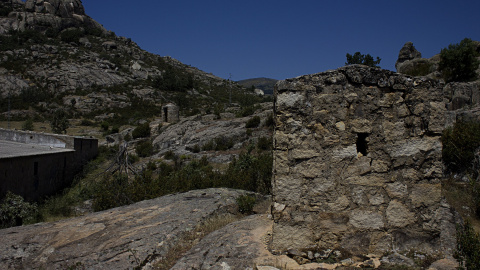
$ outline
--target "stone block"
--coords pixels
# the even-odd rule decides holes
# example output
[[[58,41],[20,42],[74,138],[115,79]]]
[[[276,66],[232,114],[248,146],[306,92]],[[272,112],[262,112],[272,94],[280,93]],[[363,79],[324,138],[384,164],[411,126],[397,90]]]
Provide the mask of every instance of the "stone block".
[[[356,119],[351,122],[351,127],[353,132],[360,133],[371,133],[372,129],[372,123],[367,119]]]
[[[273,227],[274,232],[272,239],[272,244],[275,248],[280,250],[297,249],[302,249],[306,246],[311,246],[315,244],[313,236],[311,231],[307,227],[301,226],[294,226],[283,224],[275,223]]]
[[[441,184],[416,184],[413,188],[409,197],[413,205],[417,207],[424,206],[431,206],[435,204],[440,202],[441,198]]]
[[[388,224],[393,226],[396,227],[402,228],[410,224],[415,223],[416,219],[415,218],[415,214],[409,211],[407,207],[403,204],[396,200],[392,200],[386,210],[386,216]]]
[[[406,184],[399,182],[393,182],[395,183],[390,183],[386,185],[386,189],[388,194],[391,198],[404,198],[408,193],[408,188]]]
[[[381,214],[377,212],[366,210],[353,210],[350,214],[350,221],[349,221],[352,226],[359,229],[368,229],[379,230],[383,228],[384,226],[384,222],[383,218]]]

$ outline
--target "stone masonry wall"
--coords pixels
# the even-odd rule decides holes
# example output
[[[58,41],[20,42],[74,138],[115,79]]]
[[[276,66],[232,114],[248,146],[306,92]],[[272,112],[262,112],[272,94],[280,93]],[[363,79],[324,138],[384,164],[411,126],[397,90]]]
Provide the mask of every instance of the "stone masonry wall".
[[[414,250],[430,254],[450,254],[455,244],[454,212],[441,196],[441,180],[443,173],[440,137],[445,125],[444,117],[446,108],[442,90],[443,84],[425,78],[411,77],[385,70],[354,65],[327,72],[303,76],[278,82],[275,91],[274,175],[273,180],[274,205],[273,210],[274,224],[272,248],[278,252],[290,249],[315,250],[337,249],[344,254],[381,254],[391,251]]]

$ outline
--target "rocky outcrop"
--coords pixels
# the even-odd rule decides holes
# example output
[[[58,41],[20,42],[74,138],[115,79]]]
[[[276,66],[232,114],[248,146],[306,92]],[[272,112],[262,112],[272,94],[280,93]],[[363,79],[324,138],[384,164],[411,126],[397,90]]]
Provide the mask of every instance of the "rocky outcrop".
[[[264,215],[254,215],[237,222],[229,224],[225,227],[210,234],[189,250],[171,269],[179,270],[192,269],[255,269],[255,266],[263,261],[258,258],[267,257],[273,257],[267,248],[268,237],[271,232],[272,221]]]
[[[235,118],[234,113],[223,113],[224,118],[217,119],[218,115],[200,115],[183,118],[179,122],[162,128],[160,132],[155,138],[153,143],[159,151],[159,156],[171,150],[178,156],[185,155],[190,155],[199,158],[206,155],[211,162],[219,163],[223,163],[231,161],[233,157],[239,155],[239,149],[245,148],[249,141],[255,142],[259,137],[271,137],[271,130],[267,127],[263,127],[267,118],[273,113],[271,107],[273,103],[263,103],[263,108],[258,110],[254,115],[247,117]],[[216,139],[220,139],[232,145],[227,151],[208,151],[200,153],[194,149],[199,149]],[[259,128],[253,129],[252,134],[247,134],[246,124],[251,118],[256,116],[260,117],[261,121]]]
[[[130,269],[141,264],[146,264],[164,256],[170,248],[174,247],[182,234],[193,229],[198,224],[210,217],[227,213],[236,213],[236,203],[235,198],[246,192],[226,189],[209,189],[193,191],[181,194],[167,196],[126,206],[71,219],[50,223],[43,223],[0,230],[0,255],[0,269],[65,269],[79,267],[87,269]]]
[[[278,82],[275,94],[276,129],[274,135],[274,176],[273,180],[274,208],[274,225],[272,247],[281,252],[289,249],[312,250],[340,249],[348,254],[365,254],[414,249],[429,254],[451,254],[455,241],[455,213],[442,197],[440,180],[443,176],[440,135],[445,127],[446,104],[443,95],[443,83],[423,77],[411,77],[379,69],[356,65],[322,73],[303,76]]]
[[[395,65],[398,71],[398,66],[406,61],[412,60],[414,59],[421,58],[422,56],[420,52],[415,49],[417,48],[414,47],[412,42],[409,42],[405,43],[401,50],[400,50],[398,58]]]
[[[422,58],[421,53],[415,49],[412,42],[407,42],[402,48],[399,53],[397,61],[395,65],[397,72],[400,73],[415,76],[426,76],[433,79],[442,79],[442,75],[439,69],[439,64],[441,59],[440,54],[436,54],[430,58]],[[480,52],[480,41],[473,41],[477,48],[477,52]],[[476,71],[479,76],[480,74],[480,66]],[[477,58],[480,60],[480,57]]]

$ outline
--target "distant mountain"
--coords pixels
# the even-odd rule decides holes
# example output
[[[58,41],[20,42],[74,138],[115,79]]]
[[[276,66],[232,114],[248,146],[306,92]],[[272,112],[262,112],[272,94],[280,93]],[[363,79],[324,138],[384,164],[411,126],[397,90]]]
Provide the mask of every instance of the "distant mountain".
[[[98,122],[107,121],[122,125],[134,121],[153,117],[161,113],[161,105],[172,101],[180,107],[180,113],[185,116],[215,111],[220,113],[233,104],[248,106],[263,99],[242,87],[183,63],[171,57],[156,55],[143,50],[131,39],[118,36],[113,32],[109,31],[87,15],[80,0],[28,0],[24,2],[20,0],[0,0],[0,121],[10,119],[23,120],[27,118],[50,119],[55,111],[62,110],[68,113],[68,117],[94,119]]]
[[[262,78],[255,78],[242,80],[238,81],[238,84],[247,88],[249,88],[252,86],[259,89],[263,90],[265,94],[269,95],[273,95],[274,86],[278,80],[274,79],[261,77]]]

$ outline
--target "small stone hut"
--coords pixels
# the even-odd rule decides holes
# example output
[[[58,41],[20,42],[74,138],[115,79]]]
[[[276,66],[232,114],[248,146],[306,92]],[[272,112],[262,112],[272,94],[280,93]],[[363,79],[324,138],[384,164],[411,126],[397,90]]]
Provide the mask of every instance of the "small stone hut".
[[[179,107],[176,105],[172,103],[165,104],[167,105],[162,106],[162,115],[161,115],[163,123],[164,122],[171,123],[175,123],[179,121]]]
[[[274,176],[272,181],[274,202],[273,212],[274,222],[272,249],[280,251],[291,249],[320,251],[330,249],[338,250],[345,254],[382,254],[386,252],[412,250],[430,254],[451,254],[455,244],[455,213],[441,195],[441,179],[443,175],[441,134],[445,125],[445,105],[442,94],[443,83],[421,77],[411,77],[385,70],[358,65],[341,67],[336,70],[279,81],[275,90]]]

